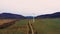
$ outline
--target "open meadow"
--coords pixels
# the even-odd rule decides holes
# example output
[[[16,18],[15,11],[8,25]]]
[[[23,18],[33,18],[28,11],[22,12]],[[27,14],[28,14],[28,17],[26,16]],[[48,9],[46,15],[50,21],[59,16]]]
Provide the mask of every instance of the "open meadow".
[[[60,34],[60,19],[36,19],[34,24],[34,28],[37,30],[38,34]]]
[[[30,23],[31,23],[33,28],[37,33],[35,34],[60,34],[60,19],[56,18],[57,19],[35,19],[35,22],[33,24],[32,19],[27,20],[29,19],[22,19],[18,21],[14,22],[16,23],[6,28],[2,29],[0,29],[0,34],[30,34],[28,33],[29,29],[27,26],[28,26],[28,22],[30,21]]]
[[[21,20],[14,22],[16,23],[6,28],[2,29],[0,29],[0,34],[26,34],[27,32],[27,26],[26,28],[27,25],[26,24],[28,23],[26,19],[22,20]],[[16,21],[11,19],[10,20],[6,20],[4,19],[5,22],[8,21],[6,22],[11,21]],[[3,22],[0,22],[0,24],[1,23]],[[2,21],[4,20],[0,20]]]

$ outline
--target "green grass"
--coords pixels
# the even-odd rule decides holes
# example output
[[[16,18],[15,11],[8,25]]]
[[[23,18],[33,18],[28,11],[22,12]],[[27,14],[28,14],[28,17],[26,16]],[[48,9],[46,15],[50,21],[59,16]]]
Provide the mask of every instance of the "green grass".
[[[20,26],[27,25],[28,21],[29,20],[26,19],[18,21],[14,24],[17,26]]]
[[[38,34],[60,34],[60,19],[36,19],[35,24],[34,22],[34,27],[38,32]]]
[[[34,29],[36,30],[38,34],[60,34],[60,19],[35,19],[35,23],[32,23],[32,19],[30,20],[33,25]],[[5,29],[0,29],[0,34],[21,34],[25,34],[26,30],[24,27],[24,30],[20,29],[16,30],[18,29],[9,29],[12,27],[9,27]],[[20,26],[18,27],[23,26],[24,26],[28,24],[28,20],[26,19],[18,21],[12,26]],[[8,32],[9,33],[7,33],[7,32]]]
[[[23,20],[20,20],[18,21],[13,25],[9,27],[4,29],[0,29],[0,34],[26,34],[26,29],[28,28],[22,28],[24,29],[19,28],[17,29],[12,27],[18,26],[16,27],[26,26],[27,22],[28,23],[26,19]]]

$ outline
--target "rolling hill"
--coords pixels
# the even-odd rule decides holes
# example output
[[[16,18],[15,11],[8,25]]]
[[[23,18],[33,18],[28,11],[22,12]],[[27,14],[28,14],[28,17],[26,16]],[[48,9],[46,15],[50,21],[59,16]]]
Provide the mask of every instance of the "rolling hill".
[[[0,19],[21,19],[26,18],[24,16],[16,14],[8,13],[4,13],[0,14]]]
[[[34,18],[60,18],[60,12],[55,12],[57,13],[50,14],[40,15]]]

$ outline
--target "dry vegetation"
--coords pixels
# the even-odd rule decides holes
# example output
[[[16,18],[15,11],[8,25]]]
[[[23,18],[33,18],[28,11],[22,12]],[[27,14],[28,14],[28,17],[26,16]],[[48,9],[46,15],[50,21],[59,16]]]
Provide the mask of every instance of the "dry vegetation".
[[[16,19],[0,19],[0,25],[5,24],[3,23],[7,23],[18,20]]]
[[[8,27],[9,28],[0,29],[0,34],[27,34],[28,28],[26,24],[28,22],[26,20],[22,20],[20,21],[19,19],[19,21],[15,19],[2,19],[0,23],[4,23],[2,24],[7,23],[9,23],[8,25],[12,24],[11,23],[15,23],[15,24]],[[3,21],[5,22],[2,22]],[[25,23],[24,24],[24,22],[25,22]],[[6,24],[6,25],[7,25],[8,24]],[[4,24],[4,26],[5,26],[5,25]]]

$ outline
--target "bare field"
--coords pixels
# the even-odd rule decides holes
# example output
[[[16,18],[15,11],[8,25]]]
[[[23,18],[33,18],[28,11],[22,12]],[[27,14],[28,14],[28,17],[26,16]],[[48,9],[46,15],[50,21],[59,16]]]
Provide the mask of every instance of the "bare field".
[[[16,21],[16,19],[0,19],[0,25],[6,23],[13,22],[11,21]]]

